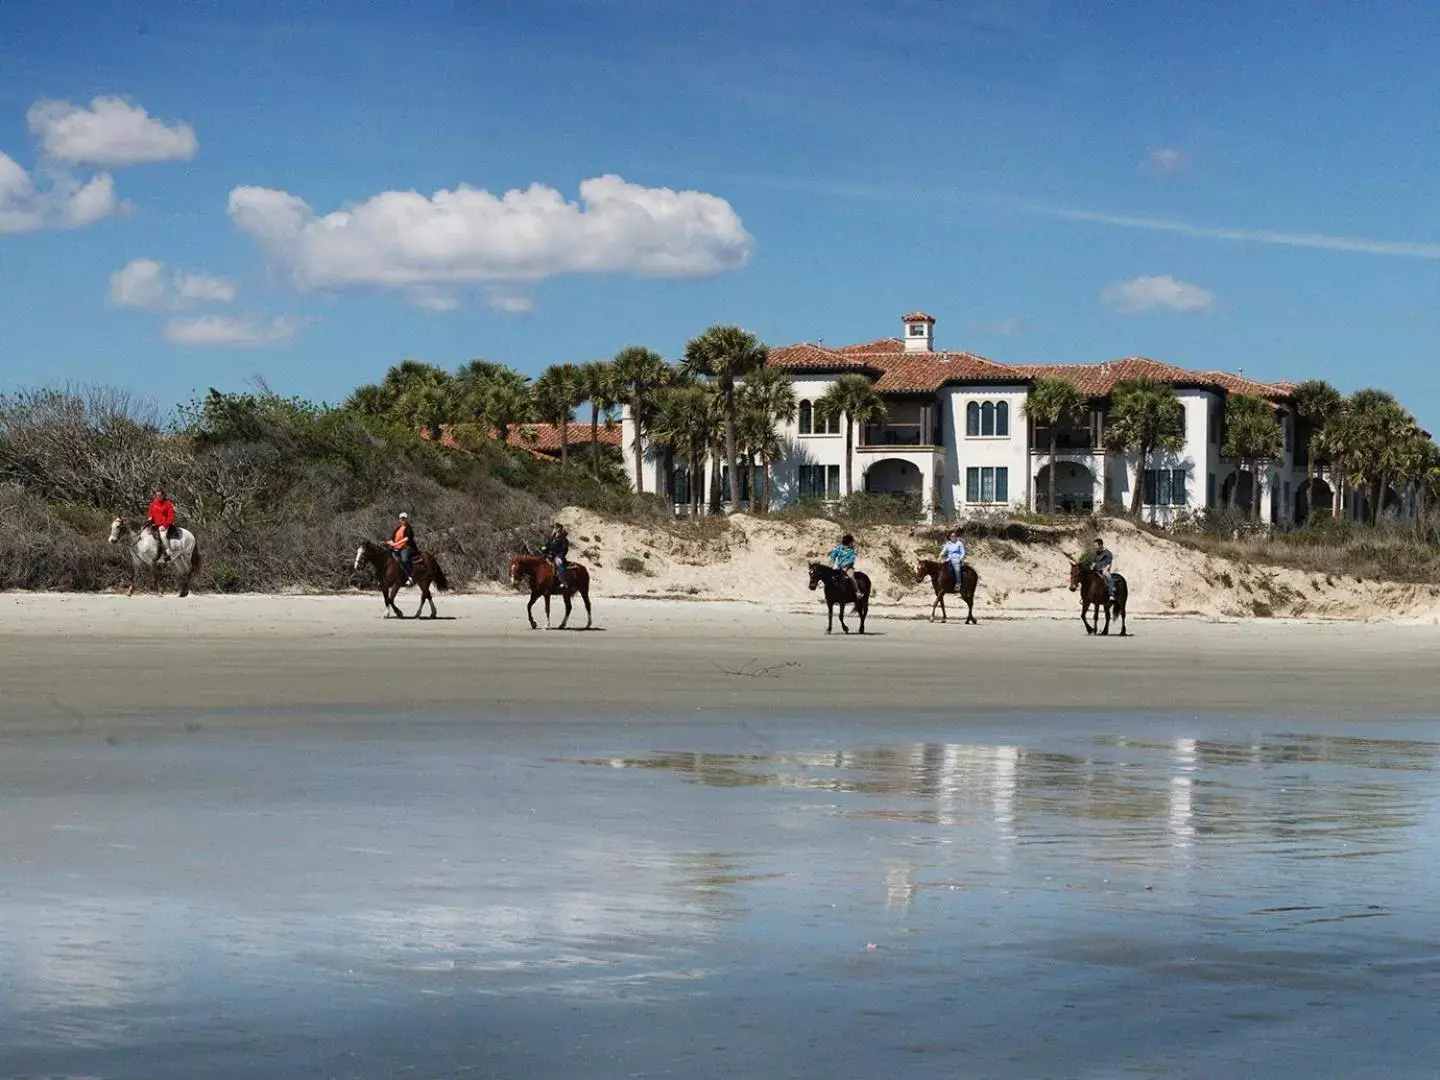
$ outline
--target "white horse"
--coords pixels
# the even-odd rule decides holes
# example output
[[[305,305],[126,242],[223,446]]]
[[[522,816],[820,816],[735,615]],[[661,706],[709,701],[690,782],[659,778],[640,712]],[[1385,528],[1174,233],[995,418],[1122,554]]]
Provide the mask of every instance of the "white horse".
[[[132,567],[131,583],[126,595],[134,596],[135,576],[143,565],[150,568],[156,594],[161,595],[159,540],[144,520],[116,516],[112,523],[109,540],[113,544],[125,540],[130,552]],[[194,534],[178,526],[169,531],[173,534],[166,542],[169,565],[178,576],[181,598],[189,595],[191,577],[200,568],[201,560],[197,540]]]

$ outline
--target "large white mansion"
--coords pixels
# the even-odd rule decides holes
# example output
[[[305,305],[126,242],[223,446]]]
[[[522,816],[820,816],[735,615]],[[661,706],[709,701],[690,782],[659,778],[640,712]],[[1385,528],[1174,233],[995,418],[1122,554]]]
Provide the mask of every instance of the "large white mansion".
[[[1117,381],[1144,375],[1172,384],[1186,412],[1186,440],[1180,451],[1155,453],[1145,464],[1140,479],[1145,517],[1163,525],[1182,510],[1198,511],[1227,504],[1234,484],[1237,506],[1249,510],[1254,477],[1221,454],[1225,401],[1232,392],[1258,396],[1272,402],[1285,432],[1285,453],[1261,474],[1260,517],[1267,522],[1295,522],[1311,508],[1329,513],[1333,490],[1327,471],[1320,469],[1308,504],[1304,497],[1308,433],[1295,417],[1292,383],[1264,383],[1222,371],[1190,371],[1140,357],[1093,364],[1007,366],[967,352],[939,351],[934,346],[935,319],[919,311],[903,317],[903,336],[837,348],[805,343],[771,349],[769,364],[790,374],[800,404],[796,421],[778,428],[787,452],[773,467],[772,504],[778,508],[804,498],[837,499],[850,491],[915,494],[925,514],[949,519],[1002,508],[1047,510],[1050,431],[1031,422],[1024,408],[1031,385],[1043,375],[1063,376],[1091,398],[1088,421],[1058,431],[1056,510],[1082,512],[1130,502],[1138,455],[1102,448],[1110,392]],[[852,477],[843,476],[847,458],[843,424],[817,424],[812,406],[840,376],[852,374],[870,379],[888,407],[885,421],[853,431]],[[646,446],[643,465],[645,490],[669,494],[680,508],[690,501],[685,464]],[[629,475],[634,476],[634,424],[627,409],[622,418],[622,445]]]

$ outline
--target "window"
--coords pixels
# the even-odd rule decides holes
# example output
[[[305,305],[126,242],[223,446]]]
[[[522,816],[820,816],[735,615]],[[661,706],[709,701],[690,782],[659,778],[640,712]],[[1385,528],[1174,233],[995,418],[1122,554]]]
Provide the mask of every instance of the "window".
[[[838,499],[840,495],[840,465],[800,465],[798,469],[798,497],[802,499]]]
[[[966,407],[966,437],[1008,437],[1010,433],[1009,428],[1009,406],[1007,402],[980,402],[970,401]]]
[[[910,337],[921,337],[925,335],[925,325],[922,323],[912,323],[909,328]]]
[[[1146,469],[1143,474],[1142,502],[1148,506],[1182,506],[1186,504],[1186,471],[1182,469]]]
[[[1209,473],[1207,477],[1206,498],[1206,508],[1213,508],[1216,504],[1215,496],[1216,478],[1214,473]]]
[[[1214,409],[1208,410],[1208,442],[1212,445],[1218,445],[1218,431],[1219,427],[1218,418],[1218,412]]]
[[[1008,467],[969,467],[966,471],[966,501],[972,503],[1008,503]]]
[[[829,417],[825,430],[825,434],[840,434],[841,430],[841,419],[840,415],[836,414]]]
[[[813,417],[813,406],[809,400],[803,400],[799,403],[798,414],[798,434],[807,435],[812,433]]]

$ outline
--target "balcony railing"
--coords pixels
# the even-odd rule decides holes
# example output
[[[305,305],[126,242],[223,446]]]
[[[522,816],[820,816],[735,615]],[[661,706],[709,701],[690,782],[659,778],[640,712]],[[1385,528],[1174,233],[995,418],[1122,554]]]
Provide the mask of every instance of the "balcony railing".
[[[863,447],[878,448],[894,446],[901,447],[906,446],[927,447],[939,445],[940,441],[939,433],[919,423],[890,423],[879,425],[868,425],[862,430],[859,445]]]

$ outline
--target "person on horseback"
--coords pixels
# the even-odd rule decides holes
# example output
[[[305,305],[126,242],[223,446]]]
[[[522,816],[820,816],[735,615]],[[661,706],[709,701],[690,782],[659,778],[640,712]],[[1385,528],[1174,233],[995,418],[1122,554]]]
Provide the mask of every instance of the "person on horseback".
[[[853,536],[847,533],[842,538],[840,544],[833,548],[828,557],[831,567],[842,572],[855,590],[857,597],[861,593],[855,578],[854,572],[857,555],[856,546]]]
[[[948,542],[943,545],[940,555],[942,563],[948,563],[952,572],[956,589],[960,587],[963,567],[966,556],[966,549],[961,535],[962,529],[957,525],[950,530]]]
[[[157,562],[166,563],[170,561],[168,546],[175,524],[175,508],[162,487],[157,487],[147,512],[147,528],[156,538],[158,546]]]
[[[1115,598],[1115,586],[1113,570],[1113,555],[1104,545],[1103,539],[1097,537],[1094,541],[1095,552],[1092,556],[1090,565],[1092,570],[1100,574],[1104,580],[1108,589],[1109,599],[1113,602]]]
[[[413,529],[409,521],[408,512],[401,512],[398,517],[398,522],[393,538],[385,542],[385,546],[391,550],[399,560],[406,579],[405,585],[413,585],[413,563],[416,547]]]
[[[562,590],[568,589],[567,569],[568,543],[568,536],[565,528],[561,523],[556,523],[548,540],[544,547],[544,552],[550,560],[554,568],[557,583]]]

